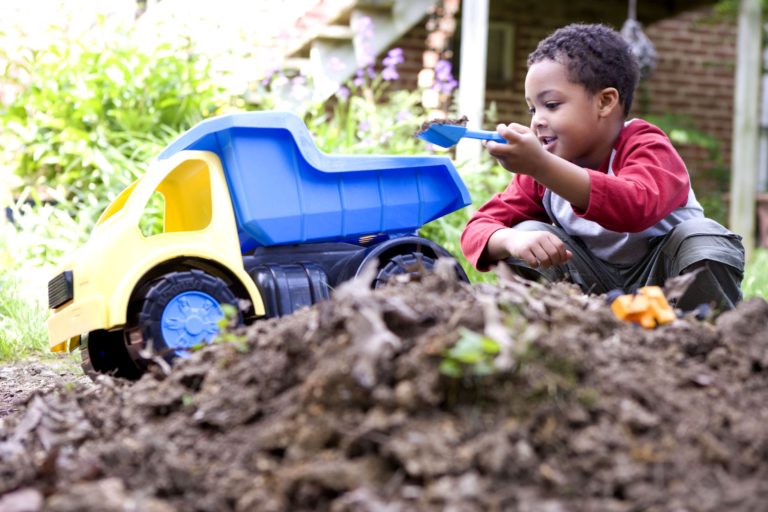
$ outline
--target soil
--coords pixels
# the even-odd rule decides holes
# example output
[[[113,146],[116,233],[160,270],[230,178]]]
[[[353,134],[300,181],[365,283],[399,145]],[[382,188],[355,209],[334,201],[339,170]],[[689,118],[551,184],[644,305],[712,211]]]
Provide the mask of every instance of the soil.
[[[681,318],[649,331],[615,319],[602,297],[587,297],[567,285],[544,286],[507,277],[497,286],[462,284],[437,273],[417,282],[399,283],[374,291],[355,281],[342,286],[330,300],[287,317],[259,322],[179,362],[169,372],[153,371],[134,384],[104,376],[92,384],[76,374],[28,368],[3,369],[3,397],[0,425],[0,511],[36,511],[380,511],[439,510],[462,511],[765,511],[768,493],[768,302],[753,298],[714,319]],[[480,339],[483,351],[466,349]]]
[[[417,137],[421,134],[427,131],[431,126],[436,125],[455,125],[463,127],[467,125],[468,121],[468,117],[465,115],[460,118],[456,119],[438,118],[426,121],[420,127],[414,134],[415,137]]]

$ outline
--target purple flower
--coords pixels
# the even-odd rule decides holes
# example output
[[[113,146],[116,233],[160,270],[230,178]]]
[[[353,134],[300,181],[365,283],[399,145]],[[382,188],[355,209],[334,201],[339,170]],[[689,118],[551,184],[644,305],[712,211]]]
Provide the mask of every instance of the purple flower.
[[[409,120],[413,117],[412,113],[407,110],[401,110],[396,114],[396,118],[397,122],[404,122]]]
[[[365,67],[372,65],[375,60],[375,55],[371,44],[374,36],[374,26],[373,21],[368,15],[357,19],[353,25],[353,29],[357,35],[360,51],[357,56],[358,58],[358,66]]]
[[[388,66],[383,69],[381,75],[383,80],[388,81],[396,80],[400,77],[396,70],[395,66]]]
[[[361,69],[357,69],[355,77],[353,81],[353,85],[357,87],[360,87],[365,84],[364,71]]]
[[[382,75],[383,80],[388,81],[399,79],[399,74],[397,73],[396,66],[404,61],[403,52],[402,48],[394,48],[389,51],[387,55],[382,61],[383,66]]]
[[[443,82],[453,80],[452,70],[452,66],[450,62],[445,60],[439,60],[435,67],[436,80]]]
[[[439,60],[435,67],[435,82],[432,87],[435,90],[443,94],[449,95],[457,87],[458,83],[452,74],[452,66],[450,62],[445,60]]]
[[[356,19],[353,25],[353,30],[359,35],[365,38],[369,39],[373,37],[374,31],[374,24],[372,18],[368,16],[364,16]]]
[[[271,84],[271,83],[276,76],[280,74],[280,69],[278,68],[273,68],[268,72],[262,80],[261,83],[265,87]]]
[[[388,52],[386,57],[382,60],[382,64],[386,67],[394,67],[404,62],[404,54],[402,48],[393,48]]]
[[[350,91],[347,87],[343,86],[342,86],[337,90],[336,94],[337,98],[342,101],[346,101],[349,97],[350,93]]]
[[[457,87],[458,83],[455,79],[451,79],[450,81],[442,82],[440,85],[440,89],[443,94],[447,94],[448,95]]]

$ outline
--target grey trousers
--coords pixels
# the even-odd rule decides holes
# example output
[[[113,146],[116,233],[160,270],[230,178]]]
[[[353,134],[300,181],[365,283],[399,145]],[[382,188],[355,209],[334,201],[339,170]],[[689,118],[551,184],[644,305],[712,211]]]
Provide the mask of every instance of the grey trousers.
[[[663,236],[650,239],[647,255],[636,264],[625,267],[612,265],[596,257],[580,239],[570,236],[557,226],[537,221],[526,221],[515,226],[515,230],[548,231],[559,237],[573,254],[572,258],[563,265],[546,268],[532,268],[523,260],[512,258],[506,260],[514,272],[528,279],[551,281],[565,280],[575,283],[586,293],[602,294],[618,288],[630,294],[643,286],[654,285],[663,286],[666,280],[700,269],[686,291],[673,304],[684,311],[692,310],[702,304],[707,304],[721,311],[733,308],[742,297],[740,284],[743,278],[745,253],[740,237],[711,219],[702,218],[685,221]]]

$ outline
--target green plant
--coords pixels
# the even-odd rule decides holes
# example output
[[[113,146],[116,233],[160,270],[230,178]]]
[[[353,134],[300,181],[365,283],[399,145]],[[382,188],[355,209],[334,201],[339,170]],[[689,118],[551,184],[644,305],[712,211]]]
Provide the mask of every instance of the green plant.
[[[14,149],[11,160],[18,174],[29,185],[63,186],[71,193],[92,190],[118,191],[136,178],[144,169],[135,162],[145,162],[156,153],[155,141],[161,143],[210,114],[222,103],[221,89],[209,79],[209,64],[203,57],[193,54],[188,47],[175,47],[162,43],[148,49],[140,48],[126,32],[101,41],[60,40],[43,49],[15,48],[0,56],[8,63],[4,81],[6,87],[15,86],[20,91],[1,113],[0,123],[5,130],[9,145]]]
[[[83,242],[99,215],[120,191],[144,173],[150,162],[166,144],[184,130],[228,104],[229,99],[210,73],[210,62],[203,56],[192,53],[189,43],[162,43],[139,46],[129,30],[103,35],[104,27],[94,27],[95,36],[86,40],[71,40],[62,31],[54,42],[41,50],[23,46],[13,47],[6,37],[0,57],[7,65],[0,83],[4,89],[18,91],[0,110],[0,127],[2,131],[1,162],[6,169],[13,169],[15,180],[4,178],[16,187],[12,205],[16,226],[11,227],[15,260],[8,265],[31,267],[55,263],[62,254]]]
[[[416,91],[389,91],[389,82],[381,74],[365,73],[344,85],[328,102],[313,99],[307,91],[313,90],[312,78],[280,71],[265,79],[252,94],[253,101],[252,108],[281,110],[288,107],[303,118],[311,132],[315,143],[323,151],[336,154],[415,154],[427,151],[423,142],[414,137],[415,128],[422,122],[425,112],[421,104],[421,95]]]
[[[742,285],[743,292],[745,298],[752,297],[761,297],[768,301],[768,249],[759,249],[754,252],[752,260],[745,270],[745,276]]]
[[[51,267],[64,255],[85,242],[93,223],[103,208],[102,201],[92,196],[78,205],[65,197],[58,195],[58,191],[52,191],[51,201],[41,202],[30,198],[31,188],[23,190],[17,201],[10,207],[13,217],[13,223],[0,224],[0,233],[6,244],[6,249],[0,262],[0,269],[5,268],[17,270]]]
[[[472,198],[472,204],[468,207],[435,220],[422,227],[420,231],[421,235],[434,241],[444,247],[455,256],[462,266],[471,282],[476,283],[480,282],[493,283],[497,279],[494,272],[479,272],[466,261],[462,254],[460,246],[460,238],[464,227],[473,213],[493,195],[504,190],[513,176],[485,154],[477,169],[462,169],[462,178]]]
[[[19,359],[32,354],[45,352],[48,347],[45,323],[48,313],[46,308],[37,300],[22,290],[21,281],[16,274],[9,272],[0,272],[0,288],[3,292],[0,296],[0,360],[4,361]]]
[[[461,378],[468,375],[479,376],[490,375],[493,371],[493,363],[500,350],[498,342],[488,337],[468,329],[462,328],[460,337],[456,344],[446,351],[439,367],[439,371],[444,375],[455,378]]]

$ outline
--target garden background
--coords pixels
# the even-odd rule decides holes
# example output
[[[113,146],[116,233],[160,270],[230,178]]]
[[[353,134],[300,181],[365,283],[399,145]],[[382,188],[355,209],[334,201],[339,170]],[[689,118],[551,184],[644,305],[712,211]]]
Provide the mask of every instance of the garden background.
[[[285,35],[278,31],[313,1],[254,2],[238,14],[249,20],[249,31],[243,31],[226,16],[238,2],[220,1],[221,10],[197,10],[195,2],[177,3],[179,10],[157,9],[158,3],[115,0],[101,2],[38,0],[0,7],[0,62],[5,67],[0,90],[0,205],[6,213],[0,219],[0,360],[19,358],[47,351],[45,287],[59,259],[83,243],[101,212],[121,190],[142,175],[163,146],[202,119],[231,111],[277,109],[294,111],[304,118],[320,149],[330,153],[423,154],[434,150],[412,136],[421,123],[435,115],[457,115],[454,100],[460,87],[447,60],[437,62],[433,81],[427,89],[438,100],[424,107],[425,89],[391,88],[401,67],[421,67],[399,48],[361,57],[357,72],[329,98],[318,98],[312,76],[290,71],[288,62],[275,61],[275,42]],[[474,205],[426,226],[422,234],[440,243],[461,259],[473,282],[493,278],[471,271],[461,257],[457,242],[464,223],[475,207],[504,186],[510,176],[489,159],[459,168],[473,198]],[[759,249],[750,263],[744,283],[745,295],[768,297],[768,252]],[[697,144],[706,151],[713,142],[683,118],[666,117],[667,128],[675,134],[673,141]],[[357,25],[358,35],[373,37],[377,26],[372,22]],[[722,2],[718,13],[733,16],[734,2]],[[722,205],[717,198],[708,205],[724,220]],[[492,107],[486,114],[487,122],[496,116]]]

